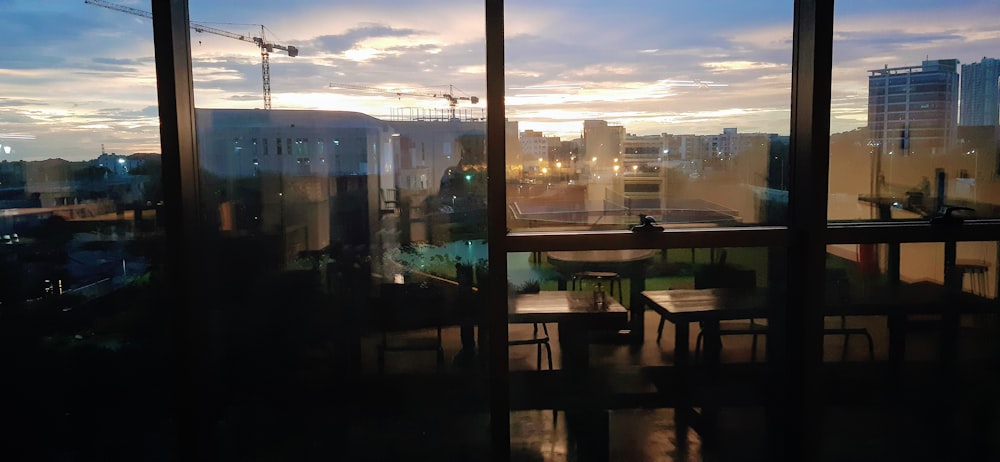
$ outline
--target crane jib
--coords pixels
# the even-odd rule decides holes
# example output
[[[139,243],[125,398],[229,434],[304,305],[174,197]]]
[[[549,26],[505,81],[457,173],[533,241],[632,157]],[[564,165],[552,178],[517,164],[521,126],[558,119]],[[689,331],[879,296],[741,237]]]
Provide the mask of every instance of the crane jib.
[[[279,45],[266,42],[264,38],[264,26],[261,25],[261,36],[249,38],[243,34],[239,34],[195,23],[190,23],[190,28],[199,33],[209,33],[252,43],[261,48],[262,60],[262,75],[264,94],[264,109],[271,109],[269,66],[267,62],[267,53],[272,52],[275,48],[287,51],[289,57],[298,57],[299,51],[297,47]],[[85,3],[151,19],[152,13],[102,0],[85,0]]]

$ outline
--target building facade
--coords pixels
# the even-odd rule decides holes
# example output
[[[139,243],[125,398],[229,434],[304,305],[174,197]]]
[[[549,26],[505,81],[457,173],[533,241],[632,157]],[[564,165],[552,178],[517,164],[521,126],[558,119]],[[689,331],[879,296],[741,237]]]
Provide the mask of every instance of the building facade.
[[[598,174],[611,172],[613,167],[622,156],[625,136],[625,127],[618,125],[609,125],[605,120],[584,120],[584,158],[591,162],[591,171]]]
[[[959,123],[963,126],[996,126],[1000,121],[1000,60],[984,57],[980,63],[965,64],[961,66],[961,99]]]
[[[549,163],[549,141],[543,136],[542,132],[531,130],[527,130],[520,133],[519,141],[522,157],[523,170],[527,173],[538,175]]]
[[[953,59],[923,61],[921,65],[869,70],[868,127],[871,133],[871,144],[883,155],[943,155],[954,141],[958,123],[958,99],[959,89],[958,60]]]

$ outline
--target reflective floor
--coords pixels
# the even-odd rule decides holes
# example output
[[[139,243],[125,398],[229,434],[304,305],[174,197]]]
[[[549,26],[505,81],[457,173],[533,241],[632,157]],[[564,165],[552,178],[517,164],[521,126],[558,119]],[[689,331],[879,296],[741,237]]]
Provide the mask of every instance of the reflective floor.
[[[850,325],[868,328],[874,338],[875,361],[870,360],[867,342],[861,337],[851,337],[844,362],[844,337],[828,336],[825,340],[826,390],[818,402],[826,403],[825,412],[815,416],[824,428],[821,448],[822,460],[836,461],[927,460],[995,460],[1000,454],[1000,394],[993,391],[1000,384],[994,331],[984,326],[983,319],[966,319],[960,337],[961,364],[952,369],[942,369],[937,359],[938,334],[931,332],[909,333],[905,369],[891,373],[887,361],[887,331],[884,318],[849,318]],[[715,437],[709,444],[691,426],[678,431],[675,409],[669,406],[626,406],[608,411],[608,457],[587,453],[563,410],[525,409],[511,411],[511,448],[513,460],[540,461],[608,460],[699,461],[739,461],[772,460],[767,451],[767,412],[762,403],[719,407]],[[591,365],[596,370],[625,372],[615,377],[630,377],[628,370],[672,370],[673,331],[669,322],[658,345],[654,339],[658,316],[646,313],[646,340],[640,347],[617,344],[595,344],[590,347]],[[470,460],[488,453],[488,436],[482,431],[489,422],[487,413],[442,421],[436,429],[432,423],[417,433],[398,427],[411,438],[443,437],[433,460]],[[750,338],[725,337],[721,360],[733,368],[750,367]],[[529,378],[538,367],[535,346],[520,346],[510,348],[510,370]],[[405,359],[387,363],[387,374],[427,371],[434,367],[434,355],[406,354]],[[446,357],[455,358],[459,346],[456,332],[445,332]],[[376,444],[366,453],[374,460],[391,460],[394,454]],[[737,389],[751,383],[753,375],[732,374],[732,383],[723,384]],[[550,327],[555,370],[560,370],[558,332]],[[530,387],[512,389],[512,403],[533,393]],[[531,326],[511,326],[511,335],[530,334]],[[764,345],[759,346],[757,362],[764,360]],[[655,390],[656,385],[642,384],[639,388]],[[544,353],[541,369],[549,369]],[[445,369],[459,366],[453,361]],[[426,439],[416,445],[426,447]]]

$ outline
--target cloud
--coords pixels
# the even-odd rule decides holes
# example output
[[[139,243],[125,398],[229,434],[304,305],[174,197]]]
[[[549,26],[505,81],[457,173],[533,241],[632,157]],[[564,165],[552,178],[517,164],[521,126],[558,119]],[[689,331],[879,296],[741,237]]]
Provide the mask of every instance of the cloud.
[[[369,40],[377,38],[397,37],[407,37],[421,34],[421,32],[413,29],[403,28],[398,29],[382,24],[371,23],[369,24],[363,24],[358,27],[353,28],[342,34],[320,36],[311,41],[318,52],[326,52],[336,54],[342,53],[357,48],[361,44]]]
[[[718,62],[706,62],[701,65],[715,72],[730,71],[759,70],[762,69],[774,69],[784,67],[782,64],[776,63],[757,62],[751,61],[722,61]]]
[[[158,106],[148,106],[137,110],[126,108],[102,108],[95,111],[95,116],[113,118],[117,117],[134,118],[143,118],[158,117]]]
[[[508,115],[528,126],[558,127],[559,132],[578,135],[582,118],[617,119],[635,133],[686,132],[714,133],[724,126],[737,126],[743,131],[787,132],[790,94],[792,5],[788,2],[754,2],[722,0],[711,5],[671,0],[631,0],[626,6],[595,0],[537,2],[507,0],[505,7],[505,69]],[[382,88],[402,87],[443,88],[452,85],[464,94],[485,98],[485,25],[482,2],[454,2],[370,0],[349,5],[309,0],[284,0],[277,15],[272,4],[198,1],[192,4],[191,17],[197,22],[224,19],[226,31],[264,20],[271,41],[299,46],[301,54],[294,59],[279,51],[270,54],[272,99],[276,108],[347,109],[379,114],[407,105],[429,108],[447,107],[446,101],[332,90],[326,85],[335,82]],[[5,98],[0,98],[0,121],[21,126],[4,130],[51,132],[38,146],[57,139],[75,142],[65,149],[94,153],[101,142],[149,145],[155,138],[155,90],[151,21],[79,2],[21,2],[5,3],[0,20],[7,52],[0,63]],[[965,62],[998,54],[1000,5],[994,1],[953,0],[949,1],[837,2],[833,106],[834,130],[855,128],[866,115],[867,69],[917,64],[924,58],[957,58]],[[251,44],[209,34],[193,35],[196,106],[252,108],[262,106],[260,49]],[[693,87],[671,84],[680,81],[720,83],[727,87]],[[81,126],[109,128],[81,130]]]
[[[241,102],[252,101],[256,102],[258,101],[262,101],[262,96],[253,95],[245,94],[231,94],[225,98],[230,101],[237,101]]]
[[[874,56],[882,56],[889,59],[905,59],[900,56],[903,51],[908,49],[922,50],[926,55],[949,44],[961,44],[964,40],[962,34],[952,33],[914,33],[901,30],[888,30],[854,31],[838,31],[834,38],[834,50],[835,62],[865,61]],[[887,63],[892,67],[902,65],[902,63]]]
[[[34,106],[42,106],[48,104],[44,101],[39,99],[24,99],[8,98],[0,97],[0,107],[11,107]]]
[[[17,111],[6,109],[0,110],[0,123],[5,124],[4,130],[11,130],[11,125],[18,124],[28,124],[33,123],[34,119]]]

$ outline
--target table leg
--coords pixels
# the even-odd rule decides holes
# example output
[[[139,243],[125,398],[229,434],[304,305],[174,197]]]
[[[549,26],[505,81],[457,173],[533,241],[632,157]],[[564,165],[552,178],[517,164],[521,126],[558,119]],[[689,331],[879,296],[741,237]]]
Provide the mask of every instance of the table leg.
[[[674,359],[674,363],[676,366],[683,367],[689,365],[689,323],[681,321],[675,322],[675,336]]]
[[[703,363],[705,367],[705,380],[714,387],[718,380],[719,367],[721,363],[721,347],[720,322],[716,321],[703,321],[701,325],[703,332]],[[715,444],[718,430],[720,407],[715,401],[715,396],[707,397],[706,402],[701,407],[701,411],[698,417],[698,425],[697,429],[702,440],[703,445],[708,446]]]
[[[958,333],[960,325],[960,315],[953,311],[943,314],[942,319],[941,344],[941,359],[944,367],[949,368],[954,365],[958,355],[957,350]],[[964,274],[960,271],[955,269],[957,256],[957,241],[945,241],[944,258],[944,285],[948,296],[958,295],[962,293],[963,280]]]
[[[958,342],[961,319],[958,313],[953,312],[942,315],[941,348],[941,358],[942,364],[946,371],[951,371],[956,366],[958,358]]]
[[[603,462],[609,460],[610,450],[609,414],[607,410],[599,409],[584,409],[566,410],[567,439],[570,445],[575,447],[575,454],[571,453],[573,460],[586,461],[599,461]]]
[[[896,367],[901,366],[905,358],[906,330],[904,325],[905,321],[905,315],[893,313],[888,316],[889,344],[889,361],[891,366]]]
[[[610,456],[609,414],[607,410],[596,407],[593,400],[585,399],[580,402],[578,407],[571,407],[566,410],[566,419],[568,442],[574,450],[575,460],[586,461],[608,461]],[[573,385],[588,394],[585,377],[589,370],[589,347],[588,330],[586,326],[570,322],[562,322],[558,324],[562,364],[563,369],[573,382]]]
[[[637,344],[641,344],[644,339],[644,317],[645,305],[642,293],[645,289],[646,284],[644,271],[640,269],[636,269],[629,279],[630,283],[629,305],[630,317],[629,324],[633,341]]]
[[[579,375],[585,374],[589,366],[589,344],[586,328],[570,322],[562,322],[558,324],[558,332],[561,352],[562,367],[568,374]]]
[[[721,346],[720,325],[718,321],[703,321],[701,325],[703,329],[703,342],[704,364],[711,366],[715,366],[719,364],[721,359]]]

